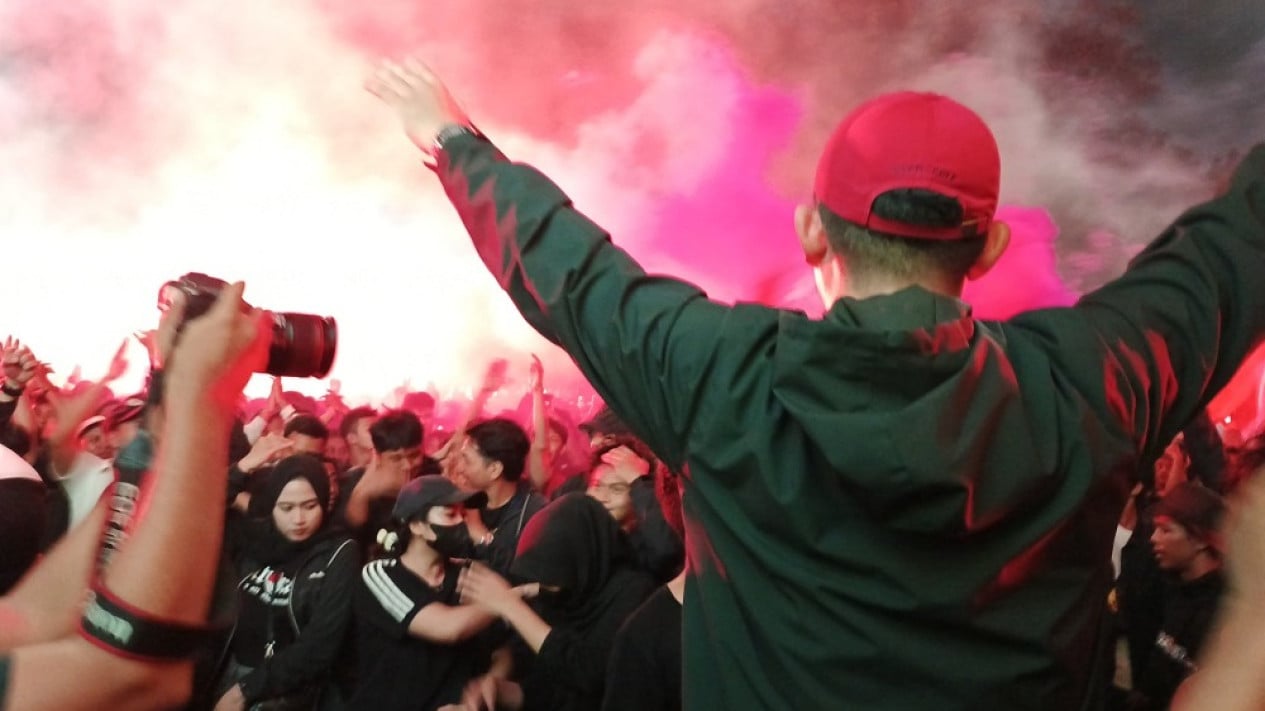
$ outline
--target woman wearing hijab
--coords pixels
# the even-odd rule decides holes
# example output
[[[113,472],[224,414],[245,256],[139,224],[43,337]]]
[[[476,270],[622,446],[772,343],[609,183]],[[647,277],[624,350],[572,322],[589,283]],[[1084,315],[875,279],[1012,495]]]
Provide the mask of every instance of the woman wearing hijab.
[[[321,706],[328,706],[336,692],[326,683],[343,644],[350,618],[352,594],[360,566],[358,550],[350,537],[329,524],[331,500],[329,479],[322,461],[313,455],[301,454],[285,458],[267,473],[254,505],[268,514],[261,518],[231,520],[226,543],[241,578],[238,588],[238,619],[232,635],[231,656],[215,711],[242,711],[246,709],[297,711],[315,709],[323,691],[329,691]]]
[[[466,707],[570,711],[596,711],[601,705],[608,658],[619,626],[654,590],[654,580],[637,566],[621,527],[602,505],[584,494],[572,493],[555,500],[529,521],[523,532],[511,573],[517,582],[539,586],[534,610],[505,581],[488,568],[476,565],[467,572],[462,587],[463,598],[508,621],[534,655],[529,668],[514,683],[488,675],[472,684],[466,699]]]

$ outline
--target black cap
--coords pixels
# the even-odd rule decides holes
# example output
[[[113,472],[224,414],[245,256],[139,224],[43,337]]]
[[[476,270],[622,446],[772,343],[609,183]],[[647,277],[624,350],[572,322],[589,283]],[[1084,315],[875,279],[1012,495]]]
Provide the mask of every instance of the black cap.
[[[401,490],[396,500],[392,514],[394,518],[405,521],[415,518],[431,507],[461,504],[476,508],[486,503],[487,497],[483,492],[471,492],[462,490],[445,477],[438,475],[426,475],[408,482]]]

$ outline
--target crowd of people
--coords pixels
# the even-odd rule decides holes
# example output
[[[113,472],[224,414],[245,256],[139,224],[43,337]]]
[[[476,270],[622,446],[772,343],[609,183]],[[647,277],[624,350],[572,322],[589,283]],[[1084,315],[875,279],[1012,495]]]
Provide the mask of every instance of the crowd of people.
[[[178,297],[146,338],[152,369],[145,393],[117,398],[108,387],[126,368],[121,349],[103,381],[56,388],[33,349],[11,338],[3,345],[0,602],[0,697],[12,708],[370,709],[1057,709],[1251,709],[1264,705],[1265,436],[1225,442],[1203,409],[1265,335],[1265,148],[1249,155],[1222,196],[1187,212],[1119,277],[1071,307],[1032,312],[1001,323],[975,320],[960,298],[963,281],[984,275],[1007,249],[1009,228],[995,219],[1001,161],[990,129],[968,108],[937,94],[891,93],[861,105],[833,133],[795,227],[829,312],[820,320],[759,305],[718,305],[688,283],[648,275],[538,171],[505,159],[427,67],[385,63],[367,87],[395,111],[434,169],[485,263],[532,326],[568,352],[609,407],[578,425],[546,397],[540,361],[533,362],[529,399],[516,412],[485,412],[506,370],[496,363],[461,416],[439,428],[435,398],[417,392],[390,410],[294,396],[277,379],[266,401],[242,400],[247,375],[267,367],[268,317],[244,306],[241,283],[225,288],[207,314],[185,321]],[[1227,499],[1245,500],[1236,525],[1227,527]]]

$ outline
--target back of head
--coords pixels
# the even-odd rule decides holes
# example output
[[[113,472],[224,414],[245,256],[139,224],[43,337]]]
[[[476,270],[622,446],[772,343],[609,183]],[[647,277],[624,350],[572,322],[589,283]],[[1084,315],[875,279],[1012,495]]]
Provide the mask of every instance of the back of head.
[[[485,458],[499,462],[502,466],[502,477],[507,481],[515,482],[521,479],[530,447],[529,439],[521,426],[507,418],[493,418],[479,423],[469,428],[467,434]]]
[[[309,414],[298,414],[286,422],[283,433],[286,437],[297,434],[322,440],[328,439],[329,431],[325,424],[317,417]]]
[[[387,452],[418,447],[422,446],[424,433],[421,421],[415,414],[407,411],[396,410],[388,412],[374,422],[370,427],[370,434],[374,449],[380,454]]]
[[[908,280],[932,269],[960,279],[979,256],[997,207],[1000,184],[1000,157],[995,139],[984,121],[968,108],[944,96],[927,93],[901,92],[880,96],[858,107],[842,121],[830,138],[820,160],[815,180],[814,193],[831,248],[849,261],[852,273],[869,270]]]
[[[550,503],[528,521],[521,534],[511,572],[514,579],[562,588],[562,600],[578,603],[593,596],[607,581],[616,567],[626,559],[625,540],[618,524],[602,505],[590,497],[577,492],[562,496]]]
[[[340,433],[344,438],[348,438],[355,430],[360,421],[367,418],[372,419],[378,415],[372,407],[362,406],[351,410],[344,415],[339,426]]]

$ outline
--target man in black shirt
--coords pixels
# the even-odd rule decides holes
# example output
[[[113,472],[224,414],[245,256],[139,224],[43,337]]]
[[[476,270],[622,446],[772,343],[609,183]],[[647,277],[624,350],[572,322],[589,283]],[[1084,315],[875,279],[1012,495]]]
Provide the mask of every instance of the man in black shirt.
[[[393,411],[385,414],[370,426],[370,434],[373,444],[374,452],[368,467],[347,471],[339,480],[340,495],[334,518],[347,527],[367,554],[379,530],[390,524],[392,507],[396,497],[407,482],[422,474],[437,473],[438,465],[423,454],[424,429],[421,420],[412,413],[405,411]]]

